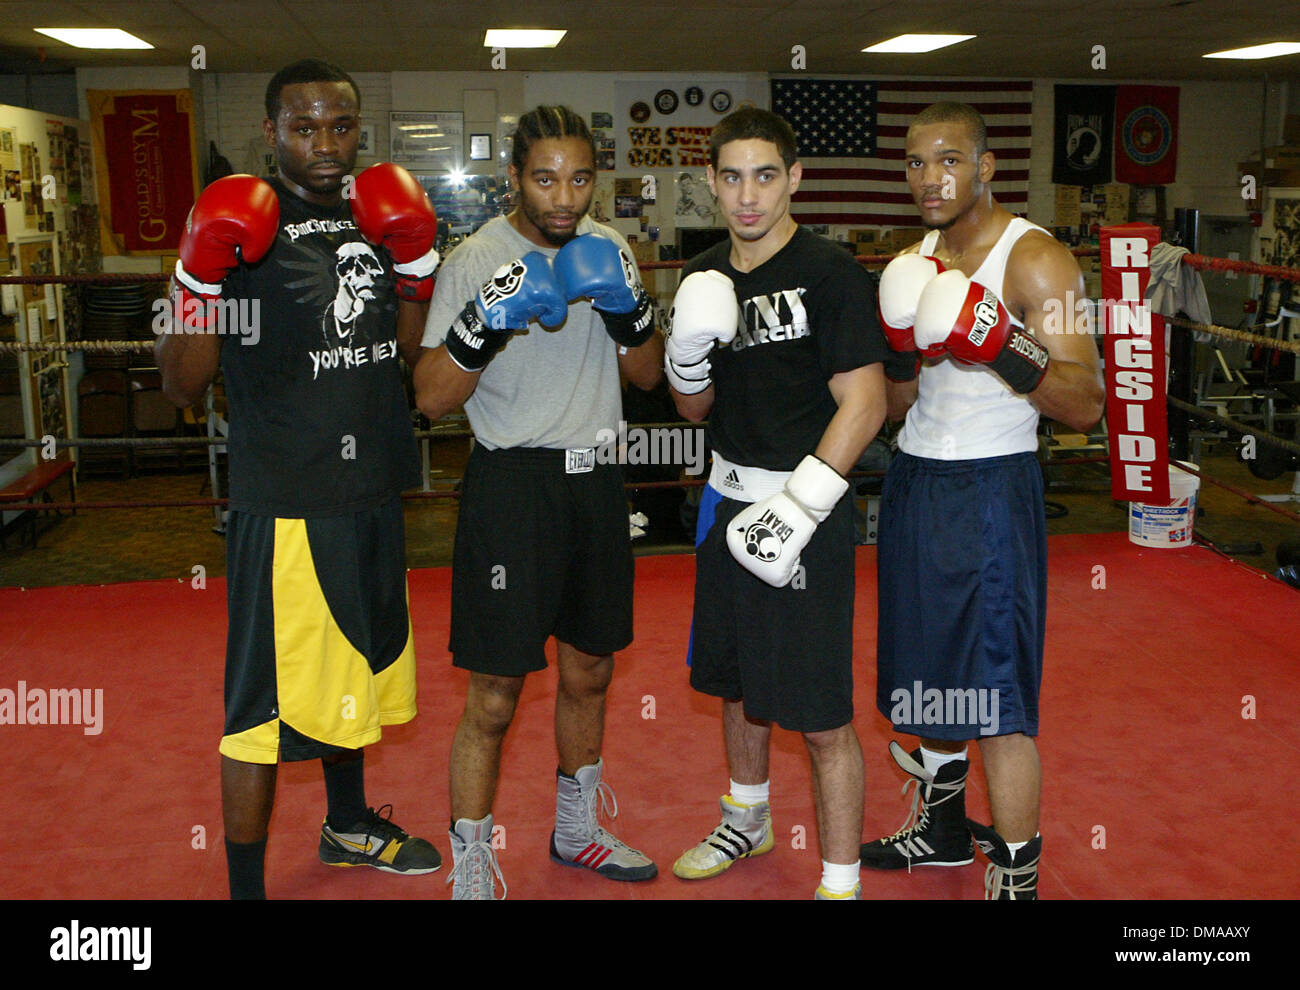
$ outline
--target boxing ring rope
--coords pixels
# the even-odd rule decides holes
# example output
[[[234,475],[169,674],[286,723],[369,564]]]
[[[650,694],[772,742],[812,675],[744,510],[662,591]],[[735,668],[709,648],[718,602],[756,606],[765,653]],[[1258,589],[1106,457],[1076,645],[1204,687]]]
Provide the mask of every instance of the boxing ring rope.
[[[67,510],[73,511],[84,508],[101,509],[143,509],[185,507],[226,507],[229,501],[224,498],[195,498],[197,499],[139,500],[89,502],[80,501],[74,502],[4,503],[4,511],[16,511],[20,509]],[[628,482],[623,486],[627,490],[645,490],[700,487],[708,483],[706,478],[665,481]],[[460,491],[451,487],[438,490],[401,493],[400,499],[409,502],[460,498]],[[1050,462],[1051,467],[1091,464],[1109,464],[1109,459],[1105,457],[1054,458]],[[846,477],[850,480],[885,477],[885,471],[851,471]],[[446,484],[458,484],[460,479],[448,478]]]
[[[1256,274],[1286,281],[1300,281],[1300,269],[1234,259],[1224,259],[1190,253],[1181,258],[1182,264],[1197,270],[1206,270],[1223,273],[1234,272],[1241,274]]]
[[[80,350],[93,353],[145,353],[153,351],[154,339],[136,340],[90,340],[59,342],[0,342],[0,353],[42,353]],[[226,446],[227,437],[170,437],[102,438],[53,438],[56,449],[79,448],[165,448]],[[225,498],[89,502],[5,502],[4,511],[153,508],[226,506]],[[168,282],[170,275],[158,273],[108,273],[100,274],[1,276],[0,284],[139,284]],[[1180,262],[1196,270],[1253,274],[1300,283],[1300,269],[1188,253]],[[1195,417],[1251,436],[1300,457],[1300,444],[1167,395],[1169,405]],[[1198,323],[1178,317],[1165,317],[1167,324],[1239,342],[1300,354],[1300,341],[1288,341],[1218,325]],[[1200,471],[1190,470],[1200,478],[1300,523],[1299,516]],[[461,426],[438,427],[435,422],[430,429],[413,431],[416,439],[470,438],[474,432]],[[696,487],[705,484],[705,479],[684,479],[669,481],[628,482],[626,490],[642,490]],[[456,488],[404,493],[402,499],[410,501],[459,498]],[[704,423],[665,422],[628,424],[628,429],[700,429]],[[1109,464],[1108,457],[1049,458],[1047,465]],[[0,439],[0,448],[48,447],[50,439]],[[680,260],[638,263],[640,271],[679,270],[686,264]],[[895,255],[859,255],[854,258],[865,267],[885,266]],[[1071,254],[1080,258],[1099,258],[1099,248],[1071,248]],[[882,471],[852,472],[848,478],[859,479],[884,476]],[[460,479],[446,479],[453,486]]]
[[[1300,341],[1286,341],[1271,337],[1212,324],[1202,324],[1179,317],[1165,316],[1165,323],[1178,327],[1238,342],[1262,346],[1291,353],[1300,354]]]
[[[8,341],[0,342],[0,353],[35,353],[79,351],[94,353],[113,353],[152,352],[155,345],[154,340],[85,340],[65,342],[24,342]]]
[[[1264,442],[1300,456],[1300,444],[1285,438],[1259,431],[1254,427],[1237,420],[1185,402],[1175,397],[1166,397],[1169,404],[1199,418],[1217,423],[1237,432],[1251,435]]]
[[[60,285],[104,284],[137,284],[166,282],[171,278],[170,274],[156,273],[75,273],[73,274],[13,275],[0,276],[0,284],[29,285],[47,284]]]
[[[1251,493],[1239,487],[1223,481],[1200,470],[1184,463],[1180,463],[1179,470],[1186,472],[1237,495],[1250,503],[1264,507],[1293,521],[1300,523],[1300,516],[1273,503]]]

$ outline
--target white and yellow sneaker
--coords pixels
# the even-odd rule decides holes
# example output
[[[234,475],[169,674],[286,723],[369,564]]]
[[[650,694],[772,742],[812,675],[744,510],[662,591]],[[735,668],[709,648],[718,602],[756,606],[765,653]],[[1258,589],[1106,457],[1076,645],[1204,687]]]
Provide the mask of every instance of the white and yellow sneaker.
[[[815,893],[815,900],[861,900],[861,883],[855,885],[854,890],[843,893],[837,893],[827,890],[823,885],[819,885]]]
[[[772,851],[775,844],[769,804],[744,805],[734,801],[728,794],[720,799],[723,820],[701,843],[683,853],[674,864],[673,873],[680,878],[689,880],[710,878],[723,873],[739,860]]]

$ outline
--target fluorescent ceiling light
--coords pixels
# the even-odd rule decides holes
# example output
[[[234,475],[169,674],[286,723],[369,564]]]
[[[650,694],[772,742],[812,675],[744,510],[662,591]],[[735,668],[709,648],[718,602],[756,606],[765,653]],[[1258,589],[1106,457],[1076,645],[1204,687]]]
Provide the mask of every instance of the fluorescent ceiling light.
[[[563,30],[501,29],[490,29],[485,32],[484,47],[498,48],[555,48],[567,32]]]
[[[1210,58],[1239,59],[1263,59],[1293,54],[1300,52],[1300,43],[1277,42],[1267,44],[1227,50],[1207,54],[1201,57]]]
[[[74,47],[86,49],[153,49],[153,45],[133,35],[119,29],[105,28],[82,29],[78,28],[36,28],[37,32]]]
[[[867,53],[921,53],[936,50],[974,38],[974,35],[924,34],[904,34],[862,50]]]

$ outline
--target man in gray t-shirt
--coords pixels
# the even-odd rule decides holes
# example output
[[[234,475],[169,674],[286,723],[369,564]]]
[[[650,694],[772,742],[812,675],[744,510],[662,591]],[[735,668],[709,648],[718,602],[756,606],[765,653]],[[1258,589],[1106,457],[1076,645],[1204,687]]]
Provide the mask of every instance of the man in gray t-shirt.
[[[588,298],[574,300],[561,327],[549,328],[534,320],[525,331],[515,333],[484,369],[464,406],[477,441],[489,449],[516,447],[580,448],[596,446],[596,433],[605,428],[616,432],[622,409],[616,346]],[[535,250],[553,262],[560,247],[541,246],[526,238],[508,216],[493,219],[451,253],[440,269],[422,343],[425,348],[439,348],[465,306],[499,267]],[[619,233],[584,216],[576,225],[577,235],[594,234],[611,239],[632,256]]]
[[[565,107],[540,107],[521,116],[509,172],[519,200],[512,214],[491,221],[454,251],[440,270],[415,373],[418,406],[433,419],[463,404],[477,440],[463,479],[453,564],[451,648],[454,664],[471,672],[465,708],[454,738],[450,762],[454,899],[492,899],[501,874],[491,842],[500,750],[527,673],[546,668],[545,640],[556,637],[559,680],[556,703],[557,813],[549,854],[558,863],[588,868],[613,880],[638,881],[658,875],[653,862],[597,825],[596,804],[601,782],[605,697],[613,672],[613,654],[631,643],[633,567],[621,470],[596,453],[600,430],[616,431],[621,409],[620,375],[643,390],[655,386],[661,374],[663,346],[653,327],[653,311],[623,237],[586,217],[595,183],[595,147],[583,120]]]

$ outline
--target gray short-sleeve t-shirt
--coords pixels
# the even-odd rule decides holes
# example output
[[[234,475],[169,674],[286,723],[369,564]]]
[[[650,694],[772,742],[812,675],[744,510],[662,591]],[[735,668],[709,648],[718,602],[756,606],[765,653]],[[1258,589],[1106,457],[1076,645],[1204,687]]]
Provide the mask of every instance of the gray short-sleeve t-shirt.
[[[616,430],[622,409],[616,345],[608,335],[601,318],[586,298],[569,303],[567,319],[557,328],[547,328],[534,319],[525,331],[515,332],[482,371],[476,389],[464,405],[477,440],[490,449],[517,447],[575,448],[596,446],[599,430]],[[494,218],[452,251],[439,270],[422,343],[427,349],[441,346],[454,320],[497,268],[535,250],[553,260],[559,249],[539,247],[522,236],[504,217]],[[627,242],[611,228],[584,217],[576,234],[595,234],[612,239],[631,257]]]

